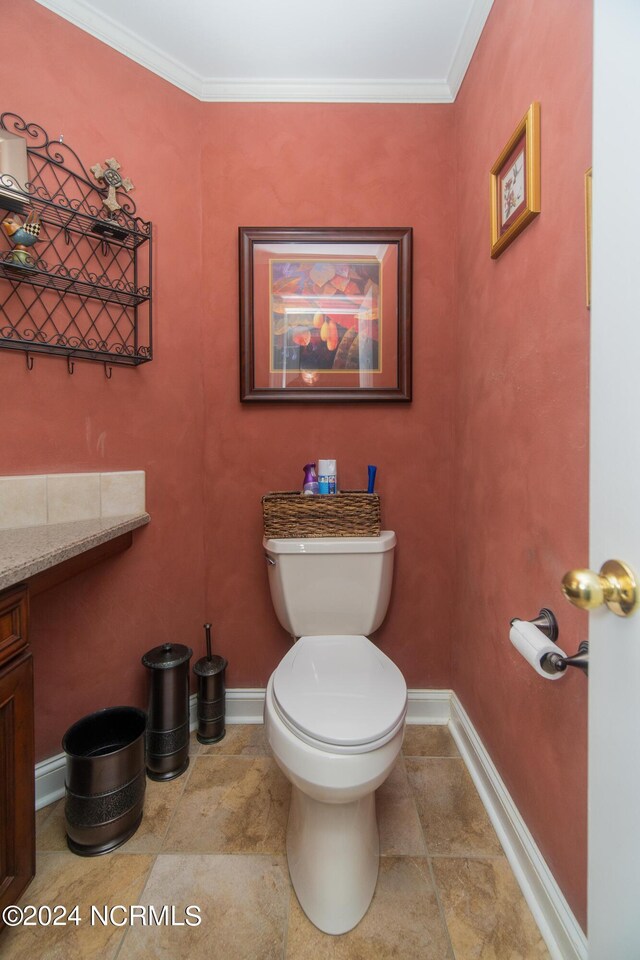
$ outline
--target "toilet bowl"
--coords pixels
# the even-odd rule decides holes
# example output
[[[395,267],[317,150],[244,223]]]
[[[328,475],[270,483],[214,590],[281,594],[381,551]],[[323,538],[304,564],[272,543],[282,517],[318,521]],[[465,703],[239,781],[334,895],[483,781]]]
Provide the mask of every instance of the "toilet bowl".
[[[338,622],[376,629],[384,618],[390,594],[395,534],[387,530],[378,538],[325,538],[318,540],[264,540],[271,591],[279,621],[297,640],[271,676],[266,691],[264,715],[266,735],[276,761],[293,786],[287,836],[287,858],[293,886],[304,912],[319,929],[332,935],[352,930],[366,912],[375,889],[380,860],[374,793],[391,772],[401,748],[407,704],[406,681],[397,666],[362,633],[322,632],[319,627],[328,623],[334,629]],[[313,633],[294,633],[295,628],[312,627]],[[325,616],[317,597],[328,607]]]

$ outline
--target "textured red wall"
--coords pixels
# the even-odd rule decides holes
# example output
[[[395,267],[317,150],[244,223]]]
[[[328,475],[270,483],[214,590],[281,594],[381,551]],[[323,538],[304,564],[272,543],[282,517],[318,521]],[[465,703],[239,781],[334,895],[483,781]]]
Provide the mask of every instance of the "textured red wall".
[[[147,472],[147,503],[153,522],[135,535],[131,550],[32,600],[32,642],[35,658],[37,756],[41,758],[60,752],[60,738],[69,724],[89,711],[117,703],[145,703],[145,672],[139,656],[157,642],[200,640],[204,603],[202,435],[203,431],[201,341],[201,215],[196,101],[31,1],[3,5],[2,29],[13,53],[0,59],[1,108],[42,124],[53,138],[62,133],[87,166],[115,155],[136,186],[132,195],[142,216],[153,221],[155,236],[155,310],[156,360],[137,369],[115,369],[109,382],[101,365],[78,362],[71,377],[62,359],[36,356],[33,372],[27,372],[23,354],[0,351],[3,412],[0,421],[1,474],[142,469]]]
[[[561,573],[587,561],[587,317],[583,281],[583,174],[590,161],[590,4],[497,0],[455,106],[271,104],[202,105],[28,0],[3,11],[3,28],[19,58],[29,51],[29,70],[16,77],[15,57],[0,62],[3,106],[64,136],[88,164],[115,154],[136,184],[135,200],[155,230],[156,360],[137,370],[117,370],[107,382],[100,366],[79,363],[70,378],[62,361],[40,357],[29,374],[22,356],[0,351],[0,378],[12,413],[1,418],[2,474],[143,468],[147,473],[151,525],[134,536],[134,548],[32,601],[39,758],[57,752],[66,725],[92,709],[117,702],[145,702],[141,652],[168,638],[199,645],[203,618],[214,621],[216,648],[229,657],[228,686],[262,686],[288,646],[271,608],[261,547],[260,494],[298,486],[307,459],[335,455],[344,487],[362,486],[368,463],[378,463],[385,525],[398,531],[396,582],[389,616],[377,638],[414,687],[456,688],[575,911],[584,918],[586,734],[586,683],[580,675],[545,684],[519,659],[507,641],[511,616],[532,617],[543,604],[556,608],[566,648],[576,647],[584,621],[558,595]],[[240,405],[238,398],[237,229],[239,225],[414,226],[414,400],[412,404]],[[496,263],[488,258],[488,169],[532,99],[542,100],[543,213]]]
[[[134,182],[140,212],[154,221],[156,360],[136,370],[116,370],[108,383],[100,366],[78,364],[72,378],[61,361],[40,358],[29,375],[21,355],[0,354],[1,374],[15,414],[3,422],[4,474],[145,468],[151,526],[135,536],[133,550],[32,601],[32,633],[35,652],[38,756],[56,753],[65,726],[87,711],[116,702],[144,702],[144,678],[138,656],[152,645],[169,638],[199,644],[203,617],[213,619],[216,645],[229,657],[228,686],[263,685],[289,644],[272,611],[262,556],[260,498],[266,490],[297,487],[304,462],[319,456],[337,456],[343,486],[363,486],[368,462],[378,464],[384,523],[399,533],[393,608],[378,638],[415,686],[448,687],[450,608],[446,603],[453,551],[450,511],[453,378],[453,231],[455,194],[447,189],[452,161],[453,113],[447,106],[202,105],[28,0],[8,11],[5,26],[17,51],[46,36],[27,78],[17,84],[8,58],[0,68],[1,89],[13,93],[3,106],[40,123],[56,136],[59,130],[88,164],[115,153]],[[269,224],[413,226],[415,231],[414,290],[414,403],[247,408],[238,398],[237,226]],[[424,622],[431,624],[427,643],[421,635]]]
[[[294,489],[302,485],[302,465],[318,457],[337,457],[340,484],[348,489],[365,485],[367,464],[377,464],[384,525],[399,534],[395,586],[390,612],[376,639],[403,670],[410,686],[449,687],[450,584],[453,543],[450,521],[453,370],[453,231],[455,192],[450,189],[453,112],[450,107],[398,105],[209,104],[202,113],[205,307],[204,317],[207,606],[229,661],[230,686],[263,685],[288,647],[288,638],[276,621],[269,596],[261,540],[261,494],[272,489]],[[237,233],[239,226],[414,226],[414,399],[412,404],[239,404]]]
[[[551,0],[496,1],[455,105],[457,154],[458,215],[456,273],[457,280],[456,537],[458,597],[454,612],[452,682],[575,913],[584,923],[586,908],[586,679],[576,671],[556,683],[542,681],[508,643],[510,618],[531,618],[545,605],[558,615],[561,646],[573,653],[586,631],[585,615],[573,610],[561,596],[559,585],[565,569],[588,564],[588,312],[585,307],[584,224],[584,175],[591,158],[591,0],[564,5]],[[532,100],[541,101],[542,213],[495,262],[489,256],[488,171]]]

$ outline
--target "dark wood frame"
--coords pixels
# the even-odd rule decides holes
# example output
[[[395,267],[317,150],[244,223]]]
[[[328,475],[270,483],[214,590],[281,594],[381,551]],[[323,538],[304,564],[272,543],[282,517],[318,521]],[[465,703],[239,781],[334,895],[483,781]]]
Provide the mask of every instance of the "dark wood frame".
[[[302,401],[334,402],[339,401],[394,401],[409,402],[411,396],[412,228],[339,228],[239,227],[240,296],[240,398],[242,402],[253,401],[295,402]],[[254,289],[253,262],[254,245],[274,241],[286,244],[300,244],[303,252],[303,245],[336,244],[394,244],[397,249],[398,266],[397,275],[397,363],[396,382],[393,387],[353,388],[314,387],[304,388],[267,388],[255,386]]]

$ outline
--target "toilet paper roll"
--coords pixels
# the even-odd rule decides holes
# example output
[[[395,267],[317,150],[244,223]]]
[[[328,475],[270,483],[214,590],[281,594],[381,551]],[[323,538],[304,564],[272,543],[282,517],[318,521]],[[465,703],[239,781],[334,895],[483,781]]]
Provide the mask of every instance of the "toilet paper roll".
[[[539,675],[548,680],[557,680],[563,677],[565,672],[557,672],[551,667],[544,668],[543,661],[548,654],[554,653],[563,657],[567,656],[562,649],[552,642],[533,624],[527,621],[516,620],[511,624],[510,637],[511,642],[528,663],[534,668]]]

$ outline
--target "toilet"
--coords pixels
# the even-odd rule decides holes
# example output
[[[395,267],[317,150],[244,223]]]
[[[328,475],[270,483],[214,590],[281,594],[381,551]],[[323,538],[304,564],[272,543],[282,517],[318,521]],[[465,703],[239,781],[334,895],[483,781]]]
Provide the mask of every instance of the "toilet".
[[[368,911],[378,876],[379,844],[374,791],[384,782],[394,765],[402,745],[407,704],[407,688],[402,674],[392,661],[367,638],[384,620],[390,598],[396,537],[394,531],[383,531],[379,537],[351,537],[263,540],[272,600],[278,620],[295,642],[271,676],[266,691],[264,715],[266,735],[278,765],[293,785],[287,835],[287,859],[293,886],[305,914],[323,932],[336,935],[352,929]]]

